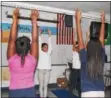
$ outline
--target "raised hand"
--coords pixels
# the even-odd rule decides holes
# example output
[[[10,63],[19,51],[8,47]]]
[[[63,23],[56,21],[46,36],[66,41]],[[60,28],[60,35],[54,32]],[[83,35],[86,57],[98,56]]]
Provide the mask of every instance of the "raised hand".
[[[81,15],[82,17],[81,12],[78,8],[75,13],[75,16],[76,22],[80,22],[81,20]]]
[[[101,13],[101,22],[104,23],[105,23],[105,12],[103,10]]]
[[[18,19],[19,13],[19,8],[16,8],[13,12],[13,19]]]
[[[51,35],[51,30],[49,28],[47,31],[49,35],[50,37]]]
[[[33,21],[37,21],[37,19],[39,15],[38,10],[34,9],[32,10],[31,11],[31,20]]]

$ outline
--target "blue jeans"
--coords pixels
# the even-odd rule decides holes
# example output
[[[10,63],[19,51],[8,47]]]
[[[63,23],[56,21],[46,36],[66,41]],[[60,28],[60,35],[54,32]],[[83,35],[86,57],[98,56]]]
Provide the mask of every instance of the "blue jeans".
[[[13,90],[9,90],[9,98],[25,98],[23,97],[30,98],[36,98],[36,94],[35,87],[32,87],[30,88],[19,89]]]

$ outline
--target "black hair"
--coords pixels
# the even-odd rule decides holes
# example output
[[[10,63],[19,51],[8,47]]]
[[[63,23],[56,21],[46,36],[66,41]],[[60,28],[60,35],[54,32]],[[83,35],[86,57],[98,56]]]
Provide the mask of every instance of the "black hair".
[[[78,45],[78,41],[76,41],[76,45]]]
[[[75,46],[77,49],[78,45],[78,41],[76,41]]]
[[[30,49],[30,39],[27,37],[26,36],[22,36],[22,37],[17,38],[16,43],[16,53],[21,56],[21,64],[24,65],[25,59],[25,57],[28,53]]]
[[[47,43],[42,43],[42,47],[41,45],[42,49],[45,45],[49,46],[48,45]]]
[[[103,60],[102,62],[103,58],[102,52],[101,48],[102,50],[102,46],[99,40],[97,39],[93,40],[95,39],[91,40],[88,42],[87,49],[87,66],[88,74],[92,80],[99,80],[103,79]]]

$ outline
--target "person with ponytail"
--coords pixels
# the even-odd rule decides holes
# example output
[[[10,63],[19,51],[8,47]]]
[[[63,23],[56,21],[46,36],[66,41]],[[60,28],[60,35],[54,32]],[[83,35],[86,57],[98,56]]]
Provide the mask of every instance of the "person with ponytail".
[[[18,20],[19,14],[19,10],[20,9],[16,8],[13,13],[13,20],[10,32],[8,44],[7,55],[8,62],[10,73],[10,77],[9,94],[9,98],[21,98],[25,97],[30,98],[34,98],[36,97],[36,93],[34,85],[34,74],[38,60],[38,38],[37,25],[38,11],[36,10],[32,10],[31,13],[32,31],[32,43],[29,38],[25,36],[19,37],[17,39],[17,33],[19,18]]]
[[[76,16],[75,14],[76,24],[77,34],[79,46],[79,50],[81,65],[81,97],[86,98],[92,98],[90,97],[100,98],[105,97],[104,89],[103,72],[105,58],[104,41],[105,25],[105,15],[103,11],[101,14],[101,28],[99,38],[91,39],[89,40],[91,41],[88,41],[87,45],[84,45],[82,36],[81,21],[81,12],[80,10],[76,10]],[[97,33],[96,31],[95,33]],[[86,46],[86,50],[85,48]]]

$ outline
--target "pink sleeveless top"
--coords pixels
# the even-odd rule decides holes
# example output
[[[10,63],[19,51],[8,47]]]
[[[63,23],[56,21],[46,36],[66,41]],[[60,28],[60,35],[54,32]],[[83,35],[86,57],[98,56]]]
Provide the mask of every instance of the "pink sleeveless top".
[[[25,57],[25,62],[22,68],[21,65],[21,57],[16,54],[15,55],[11,57],[8,61],[11,78],[10,81],[9,89],[22,89],[32,87],[34,86],[34,73],[37,62],[37,61],[34,57],[29,54]]]

